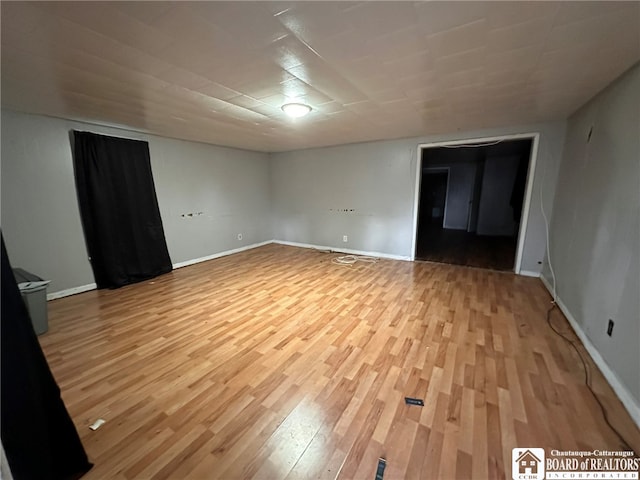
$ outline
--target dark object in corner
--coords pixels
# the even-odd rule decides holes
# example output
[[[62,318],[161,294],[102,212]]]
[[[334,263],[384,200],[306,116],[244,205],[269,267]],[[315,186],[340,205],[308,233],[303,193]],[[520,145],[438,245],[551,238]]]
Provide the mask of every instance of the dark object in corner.
[[[46,333],[48,329],[47,286],[49,282],[21,268],[13,268],[13,273],[19,288],[20,293],[27,308],[27,311],[31,319],[36,335],[40,335]]]
[[[73,158],[78,201],[86,243],[96,283],[98,288],[116,288],[148,279],[171,271],[173,266],[168,252],[152,174],[148,142],[112,137],[86,132],[74,131]]]
[[[521,156],[518,165],[510,200],[510,205],[513,210],[513,218],[514,222],[519,222],[521,218],[523,204],[525,193],[529,162],[529,156]]]
[[[14,480],[67,480],[78,479],[92,467],[88,459],[74,425],[60,396],[60,390],[50,370],[19,292],[2,238],[1,253],[2,270],[1,285],[1,373],[1,392],[0,405],[1,439]]]

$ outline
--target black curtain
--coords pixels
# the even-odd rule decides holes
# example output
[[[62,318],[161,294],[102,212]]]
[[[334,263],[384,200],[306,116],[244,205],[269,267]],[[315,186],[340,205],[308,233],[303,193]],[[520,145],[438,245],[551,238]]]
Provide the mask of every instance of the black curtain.
[[[1,376],[0,416],[2,442],[14,480],[77,479],[87,472],[91,467],[74,425],[60,396],[60,390],[50,370],[35,333],[28,313],[20,295],[2,239],[1,243],[1,339],[0,346]]]
[[[111,137],[85,132],[74,131],[74,165],[79,205],[89,256],[98,288],[115,288],[154,277],[173,270],[167,247],[154,185],[147,142]]]
[[[521,218],[523,204],[529,163],[529,153],[525,155],[521,155],[519,161],[517,172],[515,177],[510,200],[510,205],[513,210],[513,219],[515,222],[519,222]]]

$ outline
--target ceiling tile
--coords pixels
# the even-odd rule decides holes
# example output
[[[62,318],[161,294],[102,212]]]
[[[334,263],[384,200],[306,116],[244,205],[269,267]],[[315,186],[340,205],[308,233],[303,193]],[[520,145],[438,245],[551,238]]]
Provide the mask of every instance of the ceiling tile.
[[[487,16],[487,10],[491,8],[492,2],[472,1],[449,2],[443,1],[434,1],[432,2],[417,2],[415,6],[418,23],[424,30],[426,36],[442,32],[469,24],[480,20],[484,20]],[[502,9],[508,2],[495,2]]]
[[[565,118],[628,68],[640,60],[640,2],[272,2],[0,2],[2,106],[16,110],[119,126],[179,138],[265,151],[273,151],[458,131]],[[281,111],[282,104],[295,98],[314,107],[310,115],[293,123]]]
[[[438,33],[428,36],[428,45],[431,52],[437,57],[457,54],[467,51],[476,49],[487,44],[487,33],[488,29],[486,20],[482,19]]]

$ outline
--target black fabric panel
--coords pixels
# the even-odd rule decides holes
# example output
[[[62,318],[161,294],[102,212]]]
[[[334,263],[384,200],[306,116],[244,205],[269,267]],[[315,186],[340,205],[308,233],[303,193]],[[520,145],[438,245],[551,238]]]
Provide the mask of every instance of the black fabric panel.
[[[43,480],[76,479],[85,474],[91,467],[74,425],[60,396],[60,390],[50,370],[19,292],[2,239],[1,254],[2,267],[1,286],[1,355],[1,383],[0,414],[2,442],[14,480]]]
[[[74,165],[79,206],[91,263],[98,288],[115,288],[154,277],[172,270],[154,185],[147,142],[111,137],[85,132],[74,131]]]
[[[519,222],[521,218],[523,204],[528,170],[529,160],[529,156],[522,155],[519,160],[518,169],[515,177],[510,200],[510,205],[513,210],[513,219],[515,222]]]

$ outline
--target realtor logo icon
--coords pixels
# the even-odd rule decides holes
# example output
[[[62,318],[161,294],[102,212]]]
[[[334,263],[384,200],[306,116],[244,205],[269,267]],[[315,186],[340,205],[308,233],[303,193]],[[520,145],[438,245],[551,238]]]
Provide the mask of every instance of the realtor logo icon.
[[[543,448],[514,448],[512,451],[512,476],[513,480],[543,480],[545,476],[545,453]]]

